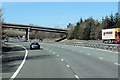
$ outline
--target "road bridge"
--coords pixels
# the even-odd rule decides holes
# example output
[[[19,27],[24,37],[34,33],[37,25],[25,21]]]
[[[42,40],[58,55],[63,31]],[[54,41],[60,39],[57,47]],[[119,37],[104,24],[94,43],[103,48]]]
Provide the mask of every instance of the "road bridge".
[[[29,41],[29,34],[30,30],[42,31],[47,32],[61,33],[68,35],[67,34],[67,30],[65,29],[52,28],[39,26],[31,25],[19,24],[7,23],[3,23],[2,26],[2,28],[9,28],[20,29],[24,29],[26,32],[26,41]]]

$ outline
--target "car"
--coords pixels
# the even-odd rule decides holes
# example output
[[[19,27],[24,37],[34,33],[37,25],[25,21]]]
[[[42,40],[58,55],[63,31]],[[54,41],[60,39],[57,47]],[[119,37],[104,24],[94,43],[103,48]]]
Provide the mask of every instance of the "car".
[[[40,44],[37,42],[32,42],[30,45],[30,50],[35,49],[40,49]]]
[[[40,37],[39,41],[43,41]]]
[[[120,40],[114,40],[113,39],[112,44],[120,44]]]

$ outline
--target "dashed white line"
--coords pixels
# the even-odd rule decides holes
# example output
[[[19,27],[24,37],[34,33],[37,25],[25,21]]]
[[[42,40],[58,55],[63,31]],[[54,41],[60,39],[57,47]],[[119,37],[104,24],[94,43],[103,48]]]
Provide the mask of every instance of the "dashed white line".
[[[89,55],[91,54],[86,54]]]
[[[43,48],[42,46],[41,48]]]
[[[120,64],[116,63],[113,64],[117,65],[120,65]]]
[[[61,61],[64,61],[62,58]]]
[[[59,56],[58,54],[57,57]]]
[[[75,74],[75,78],[79,79],[80,78],[76,75]]]
[[[70,67],[68,64],[67,67]]]
[[[101,57],[97,57],[102,60],[104,58]]]
[[[54,51],[53,54],[55,54]]]

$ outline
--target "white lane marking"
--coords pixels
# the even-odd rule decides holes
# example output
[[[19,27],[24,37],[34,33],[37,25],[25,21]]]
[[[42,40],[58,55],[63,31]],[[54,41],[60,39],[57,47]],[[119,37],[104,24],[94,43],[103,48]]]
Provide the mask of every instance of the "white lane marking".
[[[83,48],[94,49],[102,51],[114,53],[118,53],[118,52],[106,50],[94,48],[86,47],[81,47]]]
[[[94,48],[87,47],[83,47],[83,48],[94,49]]]
[[[96,49],[102,51],[112,52],[114,51],[110,51],[101,49]]]
[[[58,54],[57,57],[59,56]]]
[[[80,78],[76,75],[75,74],[75,78],[79,79]]]
[[[120,64],[116,63],[113,64],[117,65],[120,65]]]
[[[50,52],[52,52],[51,49]]]
[[[86,54],[89,55],[91,54]]]
[[[62,58],[61,61],[64,61]]]
[[[54,51],[53,54],[55,54]]]
[[[70,67],[68,64],[67,67]]]
[[[113,53],[117,53],[119,52],[115,52]]]
[[[42,46],[41,48],[43,48]]]
[[[1,55],[0,57],[3,57],[5,55]]]
[[[102,60],[104,58],[101,57],[97,57]]]
[[[45,47],[44,49],[46,49]]]
[[[20,46],[24,48],[26,52],[24,58],[22,62],[18,68],[12,76],[11,79],[13,80],[18,74],[22,68],[26,60],[28,54],[28,50],[23,46],[19,45],[16,46]]]

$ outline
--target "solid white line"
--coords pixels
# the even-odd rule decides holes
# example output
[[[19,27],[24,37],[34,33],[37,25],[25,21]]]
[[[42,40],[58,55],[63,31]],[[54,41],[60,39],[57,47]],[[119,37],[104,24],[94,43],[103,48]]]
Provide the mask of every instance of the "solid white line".
[[[101,49],[96,49],[102,51],[112,52],[114,51],[110,51]]]
[[[117,53],[119,52],[115,52],[113,53]]]
[[[64,61],[62,58],[61,61]]]
[[[120,64],[116,63],[113,64],[117,65],[120,65]]]
[[[104,59],[102,57],[98,57],[100,59]]]
[[[68,64],[67,67],[70,67]]]
[[[118,52],[106,50],[102,49],[98,49],[96,48],[96,50],[104,51],[107,52],[105,51],[112,53],[118,53]],[[81,47],[83,48],[94,49],[95,49],[95,48],[85,47]]]
[[[22,68],[26,60],[28,54],[28,50],[23,46],[19,45],[17,46],[20,46],[24,48],[26,52],[24,58],[22,62],[14,74],[12,75],[11,79],[13,80],[18,74]]]
[[[94,49],[94,48],[87,47],[83,47],[83,48]]]
[[[74,76],[78,79],[80,78],[76,75]]]

